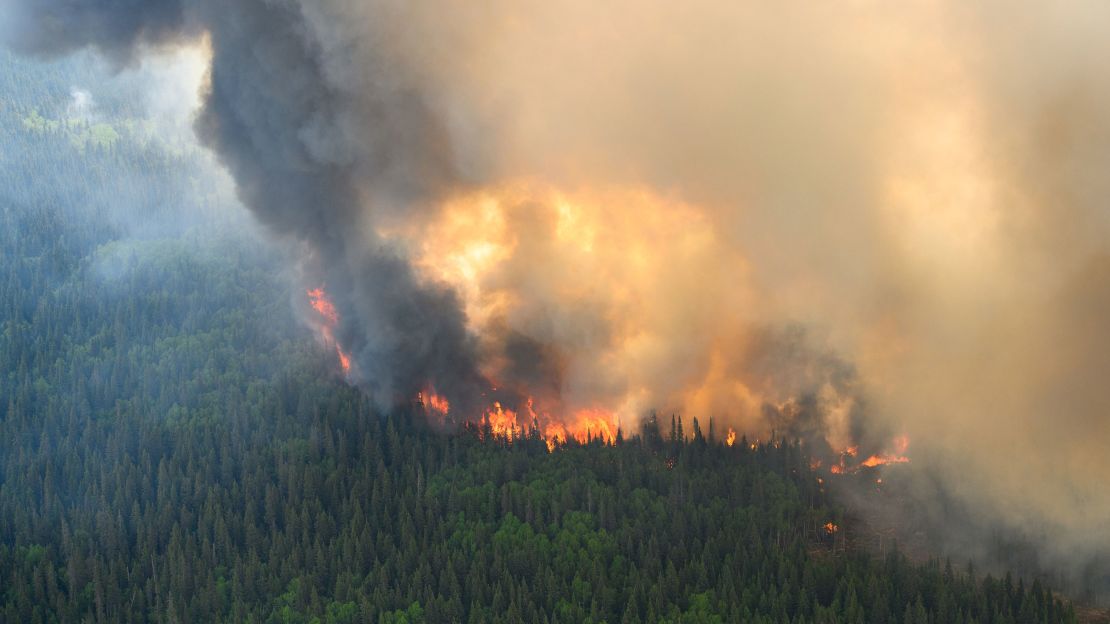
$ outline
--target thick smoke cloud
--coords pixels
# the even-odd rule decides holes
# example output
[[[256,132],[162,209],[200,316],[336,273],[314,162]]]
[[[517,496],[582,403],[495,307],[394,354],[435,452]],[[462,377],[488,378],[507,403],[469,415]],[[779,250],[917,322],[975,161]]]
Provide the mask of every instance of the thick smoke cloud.
[[[63,0],[45,0],[41,2],[20,2],[6,3],[0,14],[0,29],[9,45],[21,51],[50,55],[62,54],[90,46],[119,62],[128,62],[141,45],[167,45],[196,36],[201,32],[199,25],[187,18],[184,3],[179,0],[71,2]]]
[[[438,118],[429,110],[425,93],[402,73],[380,65],[363,69],[359,62],[373,58],[376,40],[344,39],[335,23],[313,18],[323,8],[294,2],[196,2],[58,2],[10,3],[0,22],[14,47],[39,54],[59,54],[90,45],[122,65],[130,62],[146,48],[175,45],[203,37],[213,56],[208,90],[195,127],[201,140],[213,149],[235,178],[241,199],[274,234],[306,246],[305,281],[310,285],[326,285],[343,320],[335,335],[356,358],[354,373],[386,408],[411,397],[428,382],[462,406],[472,405],[481,387],[473,350],[459,306],[449,288],[419,283],[400,252],[374,235],[375,214],[428,201],[457,178]],[[370,72],[361,79],[349,73]]]
[[[429,110],[419,89],[402,81],[381,85],[366,98],[350,89],[358,85],[339,81],[329,57],[346,48],[357,55],[361,46],[373,46],[375,42],[341,41],[329,32],[318,32],[297,3],[239,3],[214,3],[195,9],[208,28],[212,51],[211,90],[197,123],[198,134],[217,151],[238,182],[242,199],[279,235],[298,238],[310,247],[313,257],[306,270],[331,293],[343,322],[336,336],[356,360],[355,374],[385,406],[399,403],[431,382],[465,406],[479,390],[474,357],[461,312],[450,291],[432,284],[418,284],[406,261],[373,234],[374,214],[389,205],[426,201],[455,177],[449,156],[443,149],[438,120]]]
[[[147,48],[203,39],[212,51],[211,81],[196,129],[233,173],[243,199],[274,234],[303,247],[305,286],[327,285],[342,319],[336,336],[355,355],[355,375],[387,406],[431,384],[464,410],[475,404],[487,378],[533,394],[551,409],[607,408],[630,420],[652,408],[681,411],[766,435],[770,429],[823,438],[835,449],[850,440],[878,446],[887,434],[908,433],[915,464],[976,515],[1050,536],[1044,550],[1058,562],[1109,549],[1110,394],[1104,381],[1110,350],[1110,212],[1105,208],[1110,184],[1110,40],[1104,3],[865,2],[823,7],[811,3],[514,1],[432,3],[320,1],[42,2],[6,2],[0,28],[21,49],[52,55],[91,45],[124,64]]]

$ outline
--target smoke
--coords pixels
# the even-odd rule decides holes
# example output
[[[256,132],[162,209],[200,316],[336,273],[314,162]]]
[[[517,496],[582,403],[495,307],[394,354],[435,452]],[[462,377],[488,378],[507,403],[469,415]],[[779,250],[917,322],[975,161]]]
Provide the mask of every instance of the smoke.
[[[197,133],[233,175],[241,199],[273,234],[304,247],[304,281],[327,287],[344,322],[335,335],[357,359],[356,375],[385,407],[413,396],[424,385],[432,382],[461,406],[477,406],[474,398],[481,390],[473,349],[461,312],[449,287],[418,281],[400,252],[373,232],[376,217],[430,200],[457,178],[442,126],[418,84],[406,77],[403,67],[384,67],[374,60],[379,43],[363,31],[343,32],[341,15],[326,13],[331,7],[285,2],[162,2],[14,3],[0,21],[16,49],[51,55],[91,45],[122,66],[133,63],[145,49],[186,44],[208,46],[212,58],[207,90],[196,124]]]
[[[19,49],[55,55],[91,45],[123,65],[152,47],[209,45],[213,62],[196,130],[234,176],[241,198],[273,234],[299,248],[305,287],[325,286],[340,315],[336,338],[354,356],[353,378],[389,406],[432,386],[462,412],[477,408],[488,385],[518,401],[532,395],[543,412],[607,409],[628,425],[652,407],[714,418],[759,435],[789,431],[840,448],[852,440],[878,447],[891,433],[909,434],[915,464],[984,518],[1044,530],[1055,560],[1110,550],[1110,497],[1101,477],[1110,473],[1110,393],[1102,378],[1110,363],[1110,212],[1106,208],[1110,151],[1107,9],[1103,4],[861,2],[825,8],[806,3],[588,1],[448,3],[317,1],[42,2],[7,2],[0,28]]]

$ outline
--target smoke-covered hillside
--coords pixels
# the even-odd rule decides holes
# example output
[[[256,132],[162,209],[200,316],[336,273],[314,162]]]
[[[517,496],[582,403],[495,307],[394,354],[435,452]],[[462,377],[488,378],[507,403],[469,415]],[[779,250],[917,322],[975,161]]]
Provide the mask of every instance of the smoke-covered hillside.
[[[968,574],[964,562],[914,565],[888,548],[884,557],[849,548],[856,524],[825,491],[797,442],[755,444],[725,437],[724,427],[687,420],[619,432],[612,442],[570,439],[553,453],[535,434],[508,442],[487,428],[445,435],[429,429],[405,410],[383,415],[369,397],[337,376],[333,354],[294,316],[286,261],[253,233],[219,171],[176,125],[184,121],[140,96],[142,83],[178,69],[172,64],[117,76],[88,56],[41,64],[0,56],[0,540],[0,620],[7,622],[907,622],[1072,622],[1074,610],[1036,583]]]
[[[123,72],[99,85],[58,77],[21,89],[19,71],[6,78],[18,103],[13,129],[72,147],[59,164],[92,180],[81,192],[37,173],[57,165],[12,148],[3,155],[27,171],[21,191],[36,198],[58,193],[62,211],[84,203],[133,239],[189,231],[200,223],[239,218],[229,188],[251,218],[221,227],[238,235],[255,226],[274,254],[295,316],[330,353],[331,367],[384,411],[415,408],[444,432],[486,422],[501,437],[536,429],[551,446],[637,427],[652,410],[700,418],[757,438],[799,438],[829,471],[912,461],[911,509],[926,509],[936,549],[996,564],[983,535],[1035,545],[1023,559],[1103,601],[1110,586],[1110,495],[1102,477],[1110,472],[1110,387],[1103,381],[1110,362],[1110,220],[1108,216],[1110,7],[1104,2],[910,0],[829,6],[741,1],[396,2],[392,0],[8,0],[0,5],[0,41],[17,54],[61,62],[60,76],[90,62]],[[159,184],[133,173],[168,158]]]

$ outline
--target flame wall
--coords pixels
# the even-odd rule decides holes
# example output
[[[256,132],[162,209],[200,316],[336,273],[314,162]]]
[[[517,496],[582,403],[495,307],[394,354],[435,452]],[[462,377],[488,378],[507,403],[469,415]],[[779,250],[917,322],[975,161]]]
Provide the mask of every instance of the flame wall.
[[[472,2],[158,0],[152,2],[5,2],[0,27],[17,47],[52,54],[92,44],[124,64],[140,50],[206,39],[213,63],[197,130],[234,174],[246,204],[297,253],[306,288],[325,286],[339,314],[334,338],[352,359],[352,377],[388,406],[433,386],[457,411],[483,410],[495,385],[551,411],[606,409],[629,426],[647,409],[679,410],[757,433],[786,428],[842,448],[854,440],[866,445],[903,431],[914,440],[915,461],[931,465],[953,490],[1015,524],[1032,523],[1054,534],[1059,554],[1110,547],[1110,453],[1110,329],[1110,188],[1110,38],[1106,3],[961,2],[856,2],[825,7],[803,2],[508,1]]]

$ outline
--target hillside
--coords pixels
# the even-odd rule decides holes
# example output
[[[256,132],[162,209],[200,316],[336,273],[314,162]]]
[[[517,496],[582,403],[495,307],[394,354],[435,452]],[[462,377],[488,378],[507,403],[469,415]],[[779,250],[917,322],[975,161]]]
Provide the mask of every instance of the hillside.
[[[233,225],[227,197],[181,189],[204,189],[196,155],[143,139],[129,110],[106,107],[96,124],[65,120],[71,66],[44,68],[38,89],[27,88],[26,67],[7,57],[0,133],[6,146],[0,180],[0,619],[9,622],[816,622],[995,623],[1074,622],[1074,610],[1037,583],[968,576],[962,562],[913,564],[895,550],[878,559],[866,551],[846,550],[837,535],[844,513],[821,490],[803,451],[793,443],[726,446],[710,425],[685,440],[666,438],[655,428],[624,432],[616,445],[573,443],[552,453],[540,439],[497,440],[482,432],[435,433],[407,413],[382,414],[335,376],[331,357],[295,319],[275,252]]]

